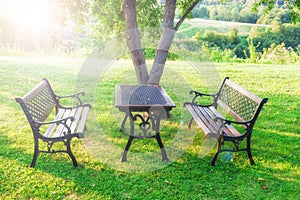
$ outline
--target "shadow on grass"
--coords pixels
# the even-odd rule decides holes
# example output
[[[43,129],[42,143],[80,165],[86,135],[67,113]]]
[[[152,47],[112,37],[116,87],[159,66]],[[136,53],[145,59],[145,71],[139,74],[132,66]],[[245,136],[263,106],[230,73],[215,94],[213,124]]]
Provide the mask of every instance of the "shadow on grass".
[[[89,158],[81,154],[76,156],[79,162],[79,168],[74,168],[71,161],[68,157],[61,154],[53,155],[39,155],[36,168],[32,169],[28,167],[31,161],[32,155],[11,147],[12,143],[6,138],[2,136],[1,141],[1,157],[10,167],[5,168],[6,172],[1,169],[1,178],[5,183],[1,188],[7,188],[10,180],[14,180],[14,189],[19,192],[24,186],[28,192],[19,193],[17,197],[26,198],[30,197],[45,198],[80,198],[84,199],[91,198],[116,199],[180,199],[184,198],[195,199],[204,198],[213,199],[220,198],[220,194],[226,193],[226,197],[233,199],[251,199],[267,197],[273,198],[286,196],[287,198],[298,194],[296,186],[297,180],[282,177],[282,175],[278,177],[281,172],[286,173],[264,163],[257,162],[257,166],[250,166],[247,157],[242,154],[238,154],[238,158],[235,162],[226,163],[220,157],[215,168],[209,165],[211,158],[210,156],[199,159],[197,155],[193,153],[186,153],[176,161],[162,169],[146,173],[141,173],[137,174],[121,172],[110,168],[96,159]],[[75,142],[74,148],[78,151],[82,146],[79,142]],[[2,196],[9,196],[12,191],[2,191]],[[41,192],[41,186],[48,188],[46,193]],[[24,179],[29,181],[24,183]]]
[[[73,141],[72,146],[79,164],[79,168],[74,168],[70,159],[67,155],[39,155],[35,169],[29,168],[33,153],[33,146],[30,129],[23,133],[19,133],[24,127],[23,120],[20,116],[19,108],[13,99],[16,94],[23,94],[34,85],[39,82],[41,78],[33,79],[27,77],[44,77],[49,76],[57,86],[66,76],[70,77],[69,81],[72,82],[73,76],[67,72],[60,73],[61,68],[40,67],[36,70],[36,66],[32,67],[27,66],[20,69],[16,64],[15,69],[8,65],[4,74],[13,74],[5,79],[7,85],[3,85],[1,105],[0,156],[0,197],[16,199],[77,199],[196,199],[294,199],[300,195],[299,187],[299,158],[298,137],[294,137],[299,129],[299,103],[298,98],[288,95],[276,93],[276,95],[266,94],[265,96],[271,97],[260,117],[253,133],[252,148],[256,166],[250,166],[247,156],[244,152],[237,154],[238,158],[231,162],[225,162],[220,155],[215,167],[209,166],[212,156],[211,154],[199,160],[197,147],[202,137],[195,137],[197,141],[178,158],[161,169],[144,173],[129,173],[118,171],[110,167],[103,161],[91,157],[80,141]],[[59,87],[59,91],[65,91],[70,84]],[[296,129],[290,126],[291,122],[295,117]],[[167,128],[168,137],[174,137],[169,133],[171,128]],[[12,131],[14,136],[7,137]],[[11,77],[14,77],[14,81],[10,81]],[[123,165],[129,166],[130,162]],[[268,132],[268,128],[274,130]],[[132,156],[131,162],[135,162]]]
[[[200,145],[202,138],[200,132],[190,148],[180,157],[164,167],[158,170],[142,173],[134,173],[122,172],[112,168],[102,161],[91,157],[80,140],[73,140],[72,147],[79,164],[79,168],[74,168],[69,157],[64,154],[49,155],[41,154],[38,158],[35,170],[29,167],[33,154],[33,142],[31,136],[26,139],[21,137],[32,133],[26,130],[26,134],[19,134],[19,140],[12,140],[3,134],[0,135],[0,157],[4,158],[1,167],[1,195],[16,198],[45,198],[60,199],[64,198],[99,199],[183,199],[217,199],[226,192],[226,197],[236,199],[281,198],[285,197],[288,199],[299,194],[297,187],[299,174],[292,169],[297,169],[297,163],[296,150],[289,159],[286,153],[292,151],[293,147],[286,147],[287,142],[292,143],[295,138],[275,134],[260,130],[255,130],[253,135],[252,148],[256,166],[250,166],[246,153],[241,151],[233,162],[226,162],[221,154],[214,168],[210,166],[212,153],[203,158],[198,159],[198,151],[194,149]],[[131,162],[135,162],[134,157],[130,157]],[[130,162],[123,164],[130,167]],[[21,147],[15,143],[23,143]],[[24,145],[31,145],[25,149]],[[276,141],[285,141],[280,144]],[[270,138],[274,138],[274,144]],[[7,129],[13,128],[8,125]],[[32,153],[26,153],[31,151],[32,147]]]

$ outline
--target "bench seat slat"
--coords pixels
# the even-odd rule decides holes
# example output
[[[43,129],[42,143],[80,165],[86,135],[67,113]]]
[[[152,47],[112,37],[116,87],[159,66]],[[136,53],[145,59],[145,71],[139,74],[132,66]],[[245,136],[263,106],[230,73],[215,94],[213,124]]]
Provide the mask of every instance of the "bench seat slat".
[[[213,132],[217,134],[218,128],[219,130],[220,124],[215,123],[214,119],[216,116],[221,117],[223,116],[218,113],[217,113],[214,107],[200,107],[196,105],[190,104],[185,104],[186,107],[189,111],[195,121],[202,129],[205,134],[205,135]],[[236,129],[231,125],[226,124],[222,129],[223,133],[227,136],[234,137],[239,137],[243,135]]]
[[[46,137],[50,138],[53,132],[57,126],[57,124],[51,124],[44,135],[44,137]],[[60,120],[64,114],[64,110],[59,110],[59,111],[54,120]]]
[[[217,132],[220,128],[220,126],[223,125],[219,123],[219,125],[215,120],[218,114],[217,113],[213,106],[209,107],[198,107],[201,112],[202,110],[203,116],[204,114],[207,120],[208,120],[211,127],[210,129],[214,132],[217,133]]]
[[[62,109],[65,111],[65,115],[62,117],[65,118],[69,117],[73,116],[73,118],[77,110],[77,108],[73,108],[71,109]],[[68,132],[67,128],[62,125],[59,125],[63,128],[57,130],[56,137],[64,136],[63,135],[64,131],[66,133]],[[70,127],[72,123],[71,119],[70,121],[69,119],[66,124]],[[72,129],[71,132],[72,134]]]
[[[185,103],[186,108],[188,109],[196,123],[200,126],[205,134],[208,134],[213,133],[218,134],[218,129],[219,129],[221,124],[217,124],[214,120],[215,116],[212,110],[211,111],[209,107],[199,107],[198,105],[192,104],[187,103],[186,105]]]
[[[63,133],[68,131],[66,130],[64,125],[63,124],[59,124],[55,133],[53,136],[54,138],[63,136]],[[62,117],[62,118],[66,118],[70,116],[71,110],[69,109],[63,109],[64,113]]]
[[[209,133],[210,131],[202,121],[201,119],[195,111],[192,104],[185,104],[185,106],[192,116],[195,121],[202,129],[205,135]]]
[[[226,124],[225,127],[222,128],[223,132],[224,132],[225,136],[235,137],[239,137],[243,135],[231,125]]]
[[[85,107],[82,112],[81,119],[81,120],[77,128],[76,132],[78,132],[80,137],[83,137],[83,131],[84,131],[87,118],[88,117],[89,107]]]
[[[215,121],[214,122],[215,116],[209,109],[209,107],[195,107],[195,111],[197,112],[201,112],[199,114],[201,119],[203,120],[206,125],[211,131],[212,132],[217,133],[218,127]]]
[[[83,137],[83,133],[85,126],[86,121],[88,116],[89,109],[88,105],[84,107],[80,107],[69,109],[60,109],[56,117],[55,116],[55,120],[58,120],[72,116],[74,117],[74,121],[68,120],[66,124],[70,127],[71,133],[78,132],[76,133],[81,133],[82,138]],[[57,126],[57,124],[51,124],[44,135],[45,137],[52,138],[62,137],[65,131],[66,134],[67,132],[67,128],[66,128],[61,124]]]
[[[75,132],[75,130],[77,126],[81,119],[81,115],[83,108],[84,107],[79,107],[76,111],[75,115],[74,116],[74,121],[72,123],[71,128],[70,126],[71,132]]]

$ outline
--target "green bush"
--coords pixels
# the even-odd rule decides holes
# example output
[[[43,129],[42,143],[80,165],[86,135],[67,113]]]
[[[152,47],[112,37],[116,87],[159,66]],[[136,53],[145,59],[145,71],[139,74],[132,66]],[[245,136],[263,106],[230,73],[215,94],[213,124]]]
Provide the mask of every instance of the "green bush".
[[[145,48],[144,50],[143,48],[144,55],[146,59],[153,59],[155,58],[156,50],[155,48]],[[180,55],[176,53],[172,52],[168,52],[168,54],[167,59],[170,60],[176,60],[180,59]]]
[[[156,49],[152,48],[145,48],[144,50],[143,48],[144,55],[146,59],[154,59],[155,55]]]
[[[257,62],[257,57],[256,46],[254,45],[252,40],[249,40],[249,50],[250,62],[255,63]]]
[[[233,50],[227,49],[223,50],[218,47],[209,47],[206,45],[202,45],[202,52],[201,50],[202,56],[201,61],[205,61],[222,62],[227,62],[227,63],[235,61],[237,58],[234,53]],[[207,56],[204,56],[205,55]]]
[[[285,47],[289,47],[293,49],[293,50],[297,50],[299,44],[300,38],[300,26],[298,25],[283,24],[283,25],[277,22],[275,22],[264,32],[252,32],[250,36],[248,37],[251,37],[255,46],[257,46],[257,51],[262,52],[263,52],[263,49],[270,48],[272,44],[279,45],[283,43],[285,44]]]
[[[230,50],[230,54],[235,54],[230,56],[233,57],[242,58],[246,58],[249,53],[247,39],[246,37],[239,36],[238,33],[237,29],[234,29],[227,34],[225,34],[217,33],[213,31],[207,30],[203,35],[201,32],[197,32],[194,36],[193,39],[197,41],[201,45],[205,45],[209,48],[218,48],[218,51],[226,51]]]
[[[259,29],[252,29],[249,36],[240,36],[235,28],[230,33],[224,34],[209,30],[206,30],[203,34],[200,30],[191,38],[199,43],[197,45],[207,48],[211,59],[216,62],[231,62],[234,60],[240,62],[240,59],[245,59],[245,61],[252,63],[269,63],[284,64],[291,63],[289,64],[299,63],[299,52],[300,30],[300,26],[298,25],[284,24],[274,21],[270,27],[262,31]],[[194,43],[189,49],[193,51],[198,50]]]
[[[283,43],[279,45],[272,44],[270,48],[268,48],[264,49],[263,53],[261,56],[260,62],[264,63],[273,64],[294,64],[299,63],[300,59],[299,58],[299,52],[292,51],[294,50],[290,48],[286,48],[284,43]]]

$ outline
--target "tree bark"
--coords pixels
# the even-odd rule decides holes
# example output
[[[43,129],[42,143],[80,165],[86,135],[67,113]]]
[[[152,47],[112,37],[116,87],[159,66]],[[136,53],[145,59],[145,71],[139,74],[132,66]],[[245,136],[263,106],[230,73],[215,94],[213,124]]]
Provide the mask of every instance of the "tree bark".
[[[170,47],[173,40],[174,34],[175,36],[174,22],[176,3],[177,0],[166,0],[164,15],[163,24],[163,28],[162,32],[158,46],[155,57],[153,66],[152,67],[149,78],[147,83],[150,84],[159,84],[164,68],[168,53]]]
[[[186,17],[197,4],[201,0],[194,0],[190,7],[188,7],[184,15],[178,22],[174,28],[174,20],[175,16],[176,4],[177,0],[166,0],[165,5],[162,34],[159,41],[153,65],[149,76],[144,55],[141,46],[140,33],[137,25],[136,12],[136,0],[123,0],[123,8],[125,16],[126,24],[126,41],[129,48],[139,84],[156,84],[158,85],[162,76],[169,49],[172,43],[175,33],[183,22]]]
[[[144,55],[141,46],[140,33],[137,25],[136,12],[136,0],[124,0],[123,3],[123,8],[125,16],[126,24],[126,39],[127,45],[131,53],[131,57],[134,65],[136,74],[139,84],[146,84],[148,80],[148,73],[147,69]]]

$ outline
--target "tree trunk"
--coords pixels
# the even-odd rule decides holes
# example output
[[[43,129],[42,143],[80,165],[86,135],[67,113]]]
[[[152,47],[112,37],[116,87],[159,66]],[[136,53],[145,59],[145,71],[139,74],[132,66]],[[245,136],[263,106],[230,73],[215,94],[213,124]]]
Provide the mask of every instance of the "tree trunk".
[[[126,24],[126,39],[127,45],[131,53],[132,60],[135,68],[136,74],[139,84],[146,84],[148,80],[148,73],[146,65],[145,59],[141,45],[140,35],[137,24],[136,13],[136,0],[124,0],[123,4],[123,8],[125,16]]]
[[[162,76],[169,49],[173,40],[174,34],[175,36],[174,21],[176,5],[176,0],[166,0],[164,15],[163,24],[163,28],[162,32],[158,46],[155,57],[153,66],[152,67],[150,74],[149,79],[147,83],[150,84],[159,84],[161,76]]]
[[[148,73],[144,55],[141,47],[141,43],[139,30],[137,26],[136,11],[136,0],[123,0],[123,8],[125,16],[126,24],[126,41],[129,48],[139,84],[159,84],[164,69],[165,63],[167,59],[168,52],[172,43],[175,33],[179,28],[182,23],[187,16],[197,4],[201,0],[195,0],[187,9],[182,17],[174,28],[174,20],[177,0],[166,0],[165,5],[163,24],[163,28],[159,43],[157,49],[150,75]]]

